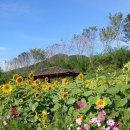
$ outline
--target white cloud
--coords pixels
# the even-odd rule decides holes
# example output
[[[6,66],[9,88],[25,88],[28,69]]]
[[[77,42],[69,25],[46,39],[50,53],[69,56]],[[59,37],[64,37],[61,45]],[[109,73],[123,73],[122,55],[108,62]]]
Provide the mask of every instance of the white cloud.
[[[0,51],[6,51],[7,49],[8,48],[2,47],[0,47]]]

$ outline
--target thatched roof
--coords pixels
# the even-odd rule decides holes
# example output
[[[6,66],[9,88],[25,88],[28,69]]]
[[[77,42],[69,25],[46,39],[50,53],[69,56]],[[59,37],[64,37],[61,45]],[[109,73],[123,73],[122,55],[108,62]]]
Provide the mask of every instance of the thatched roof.
[[[43,75],[41,76],[48,75],[54,75],[55,73],[55,75],[69,73],[78,74],[80,73],[73,70],[60,67],[56,67],[58,66],[54,67],[50,67],[42,70],[44,71],[37,73],[35,73],[35,76],[40,76]]]

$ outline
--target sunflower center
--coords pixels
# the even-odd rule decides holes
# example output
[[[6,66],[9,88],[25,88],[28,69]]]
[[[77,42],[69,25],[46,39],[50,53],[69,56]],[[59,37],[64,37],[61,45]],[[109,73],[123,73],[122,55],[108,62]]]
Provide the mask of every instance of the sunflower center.
[[[11,88],[8,86],[6,86],[5,89],[8,90]]]
[[[98,104],[99,105],[103,105],[103,101],[99,101]]]

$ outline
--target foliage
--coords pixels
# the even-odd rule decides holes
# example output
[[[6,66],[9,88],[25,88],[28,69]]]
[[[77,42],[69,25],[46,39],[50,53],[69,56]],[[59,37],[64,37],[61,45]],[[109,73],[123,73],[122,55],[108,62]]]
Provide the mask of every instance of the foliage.
[[[114,15],[110,14],[109,17],[110,22],[110,26],[112,29],[114,33],[114,39],[116,42],[116,47],[119,49],[121,46],[121,42],[120,44],[121,40],[122,35],[121,37],[122,34],[123,26],[124,19],[123,18],[123,14],[120,12],[116,13]]]
[[[31,130],[34,128],[29,127],[29,125],[22,122],[18,119],[8,119],[7,121],[8,125],[5,125],[2,129],[2,126],[0,129],[3,130],[8,130],[6,129],[11,130],[20,130],[18,129],[23,130]]]
[[[8,84],[1,85],[0,90],[0,96],[1,100],[0,103],[1,123],[7,119],[8,115],[14,119],[16,119],[32,127],[30,128],[40,130],[44,129],[51,130],[58,128],[59,130],[63,129],[65,130],[70,129],[74,130],[79,128],[79,129],[84,127],[84,130],[94,129],[98,129],[110,127],[110,129],[114,128],[125,129],[130,125],[129,120],[130,122],[130,116],[129,118],[130,110],[130,98],[129,94],[130,90],[130,62],[125,64],[120,74],[114,71],[110,73],[104,73],[104,69],[103,66],[99,66],[96,71],[95,76],[91,78],[89,78],[81,73],[74,81],[66,79],[62,79],[62,81],[58,81],[56,80],[49,84],[46,79],[43,83],[38,79],[33,81],[33,73],[31,72],[28,76],[28,80],[23,78],[19,75],[14,75]],[[1,124],[5,128],[11,125],[7,121],[7,125]],[[20,124],[17,122],[17,128]]]
[[[43,49],[39,49],[35,48],[36,49],[30,49],[30,53],[32,58],[34,61],[34,63],[36,63],[45,59],[45,51]]]
[[[102,28],[100,31],[99,36],[100,34],[100,39],[103,45],[104,50],[102,51],[106,52],[110,52],[111,48],[111,43],[114,38],[114,33],[112,29],[113,28],[108,26],[107,28]]]
[[[124,34],[123,41],[128,42],[130,41],[130,14],[128,14],[124,20],[124,25],[123,30]]]

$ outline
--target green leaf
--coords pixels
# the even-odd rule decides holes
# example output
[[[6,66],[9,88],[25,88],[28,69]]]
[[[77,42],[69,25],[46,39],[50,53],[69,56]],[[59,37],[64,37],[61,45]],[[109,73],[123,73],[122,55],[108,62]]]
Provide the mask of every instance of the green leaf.
[[[89,105],[85,105],[83,108],[79,109],[79,112],[84,114],[89,110],[91,106]]]
[[[69,110],[70,111],[74,111],[74,107],[70,107]]]
[[[32,102],[30,101],[29,103],[29,107],[31,107],[32,106]]]
[[[124,109],[124,119],[126,120],[130,119],[130,108],[126,109]]]
[[[80,89],[75,89],[75,87],[71,93],[72,96],[77,94],[82,92],[81,91]]]
[[[75,98],[70,98],[67,100],[67,104],[73,104],[75,102]]]
[[[40,127],[39,127],[35,130],[44,130]]]
[[[65,113],[68,109],[68,107],[64,105],[63,107],[63,111],[65,111]]]
[[[68,113],[69,115],[73,115],[72,114],[74,110],[74,107],[70,107]]]
[[[120,90],[121,92],[125,92],[126,89],[128,89],[128,86],[124,85],[122,85],[121,87],[120,85]]]
[[[117,111],[118,112],[114,112],[114,114],[117,118],[119,116],[119,112]]]
[[[130,99],[130,94],[127,94],[126,96],[129,101]]]
[[[85,98],[83,98],[80,100],[84,103],[82,104],[86,104],[86,102]]]
[[[54,104],[55,103],[59,102],[59,100],[58,96],[54,96],[53,99]]]
[[[88,91],[84,92],[83,96],[86,96],[87,97],[91,95],[92,93],[92,91]]]
[[[35,111],[36,107],[37,109],[38,103],[39,102],[37,102],[33,104],[32,107],[32,111]]]
[[[104,93],[105,89],[105,87],[103,86],[101,86],[97,88],[96,92],[100,93]]]
[[[110,99],[105,97],[103,99],[105,100],[107,105],[111,105],[112,103]]]
[[[50,110],[54,111],[58,110],[60,108],[60,104],[56,103],[58,104],[53,105],[55,106]]]
[[[95,97],[91,96],[88,98],[88,100],[91,104],[95,104],[95,102],[99,99],[101,98],[99,96]]]
[[[107,93],[111,94],[115,94],[119,92],[119,90],[118,86],[110,88],[107,89]]]
[[[117,107],[121,107],[124,106],[127,102],[128,101],[127,98],[123,98],[125,99],[118,100],[118,102],[116,104]]]

